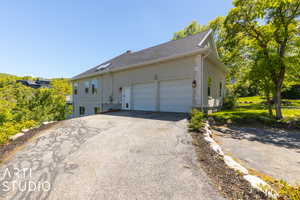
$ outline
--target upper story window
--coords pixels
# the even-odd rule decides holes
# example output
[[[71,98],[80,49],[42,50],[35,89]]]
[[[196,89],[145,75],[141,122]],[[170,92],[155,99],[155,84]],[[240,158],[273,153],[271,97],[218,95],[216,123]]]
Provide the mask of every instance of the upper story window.
[[[93,95],[97,94],[98,88],[97,80],[92,80],[92,85],[91,83],[92,87],[92,94],[95,94]]]
[[[89,89],[90,85],[89,81],[85,81],[84,83],[85,93],[88,94],[89,93]]]
[[[73,90],[74,95],[77,95],[78,93],[78,83],[74,83],[73,87],[74,91]]]

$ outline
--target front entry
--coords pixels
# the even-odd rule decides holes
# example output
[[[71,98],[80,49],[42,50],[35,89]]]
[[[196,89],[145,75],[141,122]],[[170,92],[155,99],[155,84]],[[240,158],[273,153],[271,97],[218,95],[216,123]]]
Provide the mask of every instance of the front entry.
[[[122,90],[122,109],[125,110],[130,110],[131,108],[130,104],[131,88],[129,87],[124,87]]]

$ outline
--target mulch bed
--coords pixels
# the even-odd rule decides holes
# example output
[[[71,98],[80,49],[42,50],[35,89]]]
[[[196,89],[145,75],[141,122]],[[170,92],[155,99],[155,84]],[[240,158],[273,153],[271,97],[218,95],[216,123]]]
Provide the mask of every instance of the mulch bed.
[[[238,199],[245,200],[267,200],[268,198],[264,193],[256,189],[252,188],[249,182],[246,181],[241,174],[229,168],[225,163],[221,156],[216,153],[212,150],[207,142],[203,139],[204,137],[202,133],[192,133],[193,141],[196,148],[196,152],[198,157],[199,162],[200,162],[203,169],[208,175],[221,192],[227,199],[238,200]]]
[[[0,163],[4,160],[7,155],[15,149],[15,148],[20,146],[27,142],[29,139],[36,135],[40,132],[44,130],[46,130],[52,127],[58,123],[59,122],[52,122],[54,123],[43,125],[42,124],[39,128],[35,128],[31,129],[22,136],[16,139],[17,140],[9,141],[8,143],[0,145]]]

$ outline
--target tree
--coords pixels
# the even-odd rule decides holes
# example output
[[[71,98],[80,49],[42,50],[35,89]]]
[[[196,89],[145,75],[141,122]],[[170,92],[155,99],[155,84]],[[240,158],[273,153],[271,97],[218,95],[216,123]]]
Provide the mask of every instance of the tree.
[[[271,76],[272,81],[274,85],[273,91],[276,113],[276,119],[282,119],[281,104],[281,92],[288,68],[292,65],[293,58],[298,57],[293,50],[293,41],[296,41],[299,36],[299,23],[297,19],[300,15],[300,0],[234,0],[233,3],[234,7],[229,13],[225,20],[227,47],[229,49],[236,49],[235,45],[246,39],[248,42],[246,47],[250,48],[257,47],[261,53],[264,65],[259,65],[260,67],[266,69]]]
[[[206,30],[210,28],[208,26],[204,26],[199,24],[195,21],[192,21],[191,24],[190,24],[182,30],[178,31],[179,32],[174,33],[173,40],[181,39],[195,34]]]
[[[23,129],[32,127],[37,125],[44,121],[61,120],[65,119],[71,107],[66,104],[66,95],[71,95],[71,85],[68,79],[53,79],[51,83],[51,88],[43,88],[35,89],[25,86],[20,83],[16,83],[16,80],[23,79],[23,78],[0,73],[0,144],[4,143],[8,140],[9,136],[17,133]]]

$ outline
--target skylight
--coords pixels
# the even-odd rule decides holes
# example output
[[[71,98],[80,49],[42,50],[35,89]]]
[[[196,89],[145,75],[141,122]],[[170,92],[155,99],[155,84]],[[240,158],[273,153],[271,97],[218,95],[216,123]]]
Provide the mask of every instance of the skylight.
[[[111,63],[107,63],[105,64],[99,65],[96,70],[98,70],[96,71],[102,70],[108,67]]]

